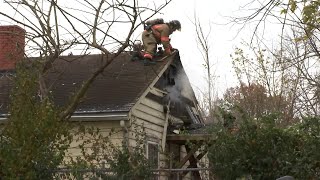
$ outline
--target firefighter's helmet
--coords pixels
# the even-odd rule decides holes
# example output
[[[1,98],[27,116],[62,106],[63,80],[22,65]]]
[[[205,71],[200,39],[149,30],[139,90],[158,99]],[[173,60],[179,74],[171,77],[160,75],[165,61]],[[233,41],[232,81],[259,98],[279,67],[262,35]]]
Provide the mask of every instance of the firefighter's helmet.
[[[169,22],[169,23],[174,29],[175,30],[181,31],[181,23],[177,20],[173,20]]]

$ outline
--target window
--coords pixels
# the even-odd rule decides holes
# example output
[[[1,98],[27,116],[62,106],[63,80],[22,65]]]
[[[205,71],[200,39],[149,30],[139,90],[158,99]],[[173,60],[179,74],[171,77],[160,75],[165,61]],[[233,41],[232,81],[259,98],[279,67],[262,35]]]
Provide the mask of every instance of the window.
[[[147,157],[151,166],[152,169],[158,169],[159,163],[159,145],[157,143],[153,142],[147,142]]]

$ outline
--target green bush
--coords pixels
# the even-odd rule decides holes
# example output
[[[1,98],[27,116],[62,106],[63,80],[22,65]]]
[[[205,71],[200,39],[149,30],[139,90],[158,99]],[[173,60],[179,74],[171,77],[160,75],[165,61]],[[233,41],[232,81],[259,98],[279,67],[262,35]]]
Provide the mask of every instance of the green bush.
[[[59,121],[59,111],[47,97],[40,99],[38,96],[39,85],[38,76],[35,65],[36,64],[26,66],[22,63],[18,65],[16,74],[14,78],[14,86],[10,98],[11,98],[10,111],[10,115],[7,122],[0,132],[0,176],[4,179],[52,179],[51,170],[60,165],[71,140],[68,131],[68,127],[66,123]]]
[[[276,126],[278,115],[269,115],[257,120],[247,119],[238,124],[238,128],[234,129],[227,128],[221,124],[214,127],[213,132],[217,137],[215,142],[213,142],[209,150],[209,159],[212,164],[214,173],[218,178],[225,179],[234,179],[242,177],[250,177],[254,179],[274,179],[286,175],[291,175],[298,179],[314,179],[320,176],[320,135],[320,118],[318,117],[304,119],[303,123],[299,123],[293,126],[285,128]]]

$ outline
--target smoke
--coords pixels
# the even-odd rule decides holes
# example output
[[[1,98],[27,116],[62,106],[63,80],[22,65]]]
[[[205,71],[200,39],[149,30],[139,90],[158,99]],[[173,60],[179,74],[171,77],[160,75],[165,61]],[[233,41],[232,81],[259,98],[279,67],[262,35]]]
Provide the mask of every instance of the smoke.
[[[174,77],[175,85],[171,86],[167,86],[166,89],[169,93],[168,94],[168,99],[169,97],[171,101],[176,102],[180,102],[182,97],[185,98],[190,99],[188,100],[193,101],[194,94],[188,78],[186,74],[183,70],[179,70],[177,74]]]

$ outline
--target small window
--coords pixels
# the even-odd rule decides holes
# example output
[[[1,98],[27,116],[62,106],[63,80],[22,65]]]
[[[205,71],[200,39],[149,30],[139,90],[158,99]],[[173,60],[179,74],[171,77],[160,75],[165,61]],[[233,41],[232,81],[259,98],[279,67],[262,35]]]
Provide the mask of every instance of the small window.
[[[152,169],[158,169],[159,163],[159,145],[157,143],[151,142],[147,142],[147,157],[151,166]]]

